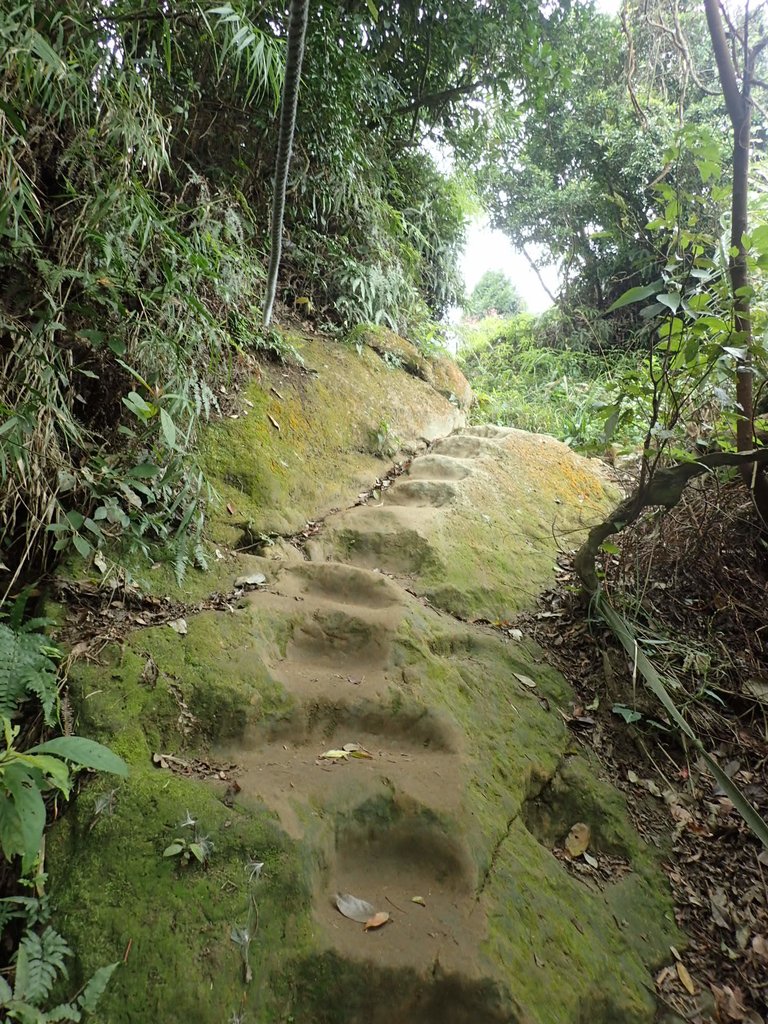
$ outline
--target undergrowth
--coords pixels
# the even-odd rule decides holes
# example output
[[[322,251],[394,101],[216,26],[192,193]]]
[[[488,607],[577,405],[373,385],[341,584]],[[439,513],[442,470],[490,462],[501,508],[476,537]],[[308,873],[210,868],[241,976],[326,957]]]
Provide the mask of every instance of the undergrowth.
[[[291,356],[280,338],[260,332],[273,135],[282,69],[281,13],[226,4],[211,9],[193,0],[176,13],[165,6],[80,0],[66,6],[20,0],[0,14],[0,593],[0,598],[70,548],[88,559],[105,546],[171,560],[179,575],[205,558],[201,538],[208,492],[192,456],[198,426],[217,410],[217,396],[253,353]],[[318,10],[302,86],[305,96],[293,167],[280,297],[303,306],[321,325],[346,331],[359,322],[384,323],[429,346],[435,337],[434,319],[460,294],[456,265],[463,237],[465,200],[461,184],[440,174],[428,154],[413,149],[392,154],[384,142],[361,135],[361,114],[371,103],[371,65],[361,49],[341,48],[325,20],[357,33],[355,17]]]
[[[630,447],[641,442],[644,425],[644,412],[641,400],[626,408],[620,424],[614,414],[617,390],[626,372],[638,364],[638,357],[631,353],[616,353],[608,360],[602,352],[592,351],[575,336],[569,344],[550,345],[549,317],[523,313],[507,318],[492,316],[462,325],[458,360],[475,392],[476,402],[472,414],[476,422],[493,422],[526,430],[551,434],[583,452],[602,452],[610,445]]]
[[[98,970],[84,988],[69,1001],[46,1008],[54,987],[67,976],[66,960],[72,953],[63,937],[49,925],[51,909],[45,892],[44,831],[49,806],[71,796],[77,774],[82,769],[101,770],[125,776],[128,768],[121,758],[95,741],[67,734],[35,744],[41,728],[32,726],[42,711],[42,728],[47,731],[58,724],[60,678],[58,662],[62,654],[41,630],[49,624],[45,619],[23,618],[29,594],[25,592],[12,604],[6,622],[0,622],[0,852],[5,860],[0,877],[15,893],[0,899],[0,932],[4,933],[9,925],[17,927],[18,947],[12,961],[13,984],[0,974],[0,1006],[5,1012],[4,1019],[30,1024],[46,1021],[78,1021],[94,1010],[116,964]]]

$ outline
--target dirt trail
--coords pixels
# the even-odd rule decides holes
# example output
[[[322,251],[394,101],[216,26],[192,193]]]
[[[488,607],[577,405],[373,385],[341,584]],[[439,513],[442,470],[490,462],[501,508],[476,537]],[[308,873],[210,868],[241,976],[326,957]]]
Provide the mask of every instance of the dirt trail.
[[[402,474],[361,504],[327,516],[299,548],[283,541],[222,571],[263,573],[267,581],[241,598],[189,616],[183,637],[166,624],[139,629],[103,652],[97,665],[79,664],[70,681],[84,729],[127,755],[133,768],[112,816],[93,827],[86,797],[53,835],[48,849],[67,927],[89,950],[94,968],[103,962],[103,947],[133,951],[110,999],[109,1024],[141,1019],[214,1024],[247,1010],[247,1019],[314,1024],[618,1024],[650,1024],[657,1012],[650,969],[681,941],[657,857],[633,831],[622,796],[599,773],[566,725],[574,694],[532,641],[473,621],[505,619],[529,604],[554,571],[553,525],[566,537],[590,524],[612,500],[597,469],[552,438],[489,426],[463,429],[437,441]],[[208,871],[176,871],[161,857],[190,807],[215,845]],[[215,766],[237,764],[236,774],[215,782],[184,779],[156,767],[155,752],[202,755]],[[336,893],[351,893],[392,918],[374,932],[342,916],[333,901]],[[257,908],[259,925],[248,954],[259,983],[245,986],[231,931]],[[565,864],[561,843],[575,821],[590,824],[592,864]]]
[[[493,852],[482,878],[477,865],[474,811],[467,797],[466,777],[473,754],[465,750],[467,737],[450,719],[452,709],[426,703],[397,705],[411,681],[396,640],[417,609],[422,632],[433,621],[440,630],[457,626],[455,618],[424,600],[423,573],[440,571],[440,546],[457,508],[474,505],[473,477],[486,476],[520,431],[490,426],[466,429],[436,442],[430,452],[414,459],[410,469],[375,500],[329,517],[300,560],[293,551],[267,563],[271,586],[247,598],[255,614],[262,608],[290,623],[288,643],[267,663],[271,674],[292,698],[291,713],[251,728],[243,739],[220,748],[218,755],[241,766],[239,799],[249,806],[269,806],[289,835],[319,850],[313,912],[317,943],[346,962],[369,963],[379,969],[404,969],[430,981],[421,996],[448,974],[461,993],[479,992],[501,979],[481,951],[489,935],[489,902],[482,897],[497,852]],[[392,922],[373,934],[340,915],[333,896],[350,892],[391,915]],[[467,1007],[450,1011],[446,1020],[496,1020],[489,998],[468,996]],[[359,744],[371,756],[322,758],[323,752],[343,750],[344,744]],[[402,1006],[402,1021],[432,1021],[430,1013]],[[477,625],[455,642],[472,651],[472,631],[488,641],[488,631]],[[516,825],[513,816],[497,843],[504,843]],[[526,1020],[522,1010],[500,1016],[505,1020]],[[480,661],[469,671],[483,672]],[[496,633],[490,643],[502,644]]]
[[[393,660],[392,641],[414,598],[406,590],[424,560],[425,538],[439,531],[439,520],[473,470],[472,458],[511,432],[498,427],[489,438],[470,431],[438,442],[433,451],[414,460],[408,473],[383,492],[382,498],[333,517],[328,526],[365,533],[383,531],[416,541],[379,549],[377,559],[368,551],[351,552],[349,563],[323,560],[322,534],[312,542],[309,561],[274,565],[270,592],[256,592],[247,599],[290,617],[294,628],[283,657],[269,665],[272,675],[295,700],[295,710],[288,720],[251,729],[244,740],[221,748],[220,757],[240,764],[241,800],[264,803],[278,814],[282,826],[296,839],[304,839],[316,819],[340,815],[340,810],[395,800],[402,813],[395,824],[354,824],[338,829],[313,912],[325,943],[346,958],[371,959],[384,966],[407,966],[421,972],[438,964],[469,977],[479,972],[478,951],[486,932],[485,916],[475,896],[477,880],[472,858],[459,828],[449,832],[444,823],[462,807],[462,738],[438,708],[421,708],[414,713],[393,714],[389,689],[402,685],[403,671]],[[360,928],[341,916],[332,898],[336,892],[352,892],[391,914],[395,926],[361,938]],[[323,759],[320,754],[358,743],[371,756]]]

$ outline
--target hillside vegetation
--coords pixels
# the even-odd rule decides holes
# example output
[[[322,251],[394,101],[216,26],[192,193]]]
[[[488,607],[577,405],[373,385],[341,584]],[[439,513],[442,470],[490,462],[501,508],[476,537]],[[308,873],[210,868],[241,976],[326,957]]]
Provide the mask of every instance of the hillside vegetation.
[[[571,918],[554,931],[541,986],[525,978],[532,1019],[548,1020],[547,991],[568,1020],[652,1019],[651,979],[676,931],[653,845],[672,850],[677,923],[688,931],[700,989],[675,965],[655,975],[659,998],[693,1020],[754,1020],[764,1009],[768,909],[758,884],[736,893],[735,876],[761,877],[768,847],[765,641],[768,574],[768,1],[627,0],[611,15],[588,0],[289,0],[71,0],[11,0],[0,9],[0,853],[0,1004],[16,1022],[86,1019],[104,994],[118,1024],[125,992],[157,1004],[141,973],[109,981],[133,940],[122,931],[131,885],[155,900],[167,963],[205,962],[208,1017],[258,1013],[271,1022],[385,1020],[386,994],[404,977],[401,1019],[522,1019],[504,964],[525,975],[531,927],[547,947],[554,906],[515,887],[526,875],[590,922],[597,953]],[[321,891],[365,830],[378,828],[393,880],[412,835],[484,909],[456,948],[491,972],[444,981],[428,944],[378,966],[378,1006],[367,1015],[356,944],[320,955],[313,929],[325,912]],[[457,727],[424,732],[454,773],[456,804],[443,804],[440,784],[424,803],[388,783],[321,804],[279,793],[269,811],[210,755],[226,739],[242,761],[295,727],[299,760],[346,721],[384,745],[445,714]],[[461,271],[467,224],[479,214],[505,235],[535,274],[556,265],[559,279],[545,314],[527,313],[523,285],[495,267],[466,295]],[[573,796],[593,772],[591,755],[570,769],[571,734],[590,742],[606,773],[662,797],[676,824],[641,843],[612,784],[599,782],[585,804]],[[550,816],[597,815],[608,806],[594,882],[611,894],[593,911]],[[290,933],[296,977],[261,950],[265,997],[250,990],[260,843],[276,880],[265,930],[276,946]],[[198,798],[221,833],[222,864],[210,874],[210,838],[187,813],[158,860],[174,873],[166,906],[154,849],[182,800]],[[185,896],[186,879],[203,904],[226,886],[213,940]],[[628,967],[632,988],[600,987],[614,953]],[[286,82],[299,88],[295,131],[286,131]],[[118,894],[110,859],[132,842]],[[227,964],[227,1007],[211,994],[220,964]],[[576,950],[584,971],[567,993],[562,977]],[[249,873],[244,923],[223,920],[241,907],[243,858]],[[138,962],[149,978],[157,970],[147,932]],[[282,202],[280,158],[288,166],[283,224],[269,222]],[[341,732],[342,752],[311,768],[350,767]],[[646,786],[631,758],[670,782]],[[87,797],[70,816],[61,812],[82,782]],[[276,308],[266,290],[269,264],[278,270]],[[519,898],[528,918],[497,912]],[[69,956],[78,982],[62,995]],[[215,797],[210,779],[237,784]],[[706,990],[714,1004],[682,1004]],[[230,970],[234,942],[243,974]]]

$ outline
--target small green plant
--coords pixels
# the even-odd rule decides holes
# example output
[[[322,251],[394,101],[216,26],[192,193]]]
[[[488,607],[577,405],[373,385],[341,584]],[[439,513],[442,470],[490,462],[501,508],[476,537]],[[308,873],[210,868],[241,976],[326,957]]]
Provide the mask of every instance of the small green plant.
[[[379,458],[391,458],[398,452],[400,445],[400,440],[392,430],[390,424],[383,420],[370,432],[370,440],[371,450],[374,455]]]
[[[383,362],[391,369],[398,369],[403,367],[403,360],[401,356],[396,353],[389,351],[385,351],[382,355]]]
[[[21,703],[28,698],[37,697],[43,709],[45,724],[49,726],[54,724],[58,694],[57,673],[57,662],[61,656],[59,649],[43,634],[36,631],[50,624],[48,620],[39,618],[22,622],[27,595],[23,594],[13,603],[7,622],[0,622],[0,715],[10,717],[16,714]]]
[[[126,776],[129,770],[122,758],[97,742],[78,736],[58,737],[22,751],[15,745],[20,731],[7,717],[0,717],[3,736],[3,747],[0,751],[0,848],[8,861],[18,855],[21,859],[21,871],[25,876],[33,868],[40,847],[46,819],[45,795],[60,793],[65,799],[69,799],[76,771],[85,768]]]
[[[185,820],[179,824],[179,828],[193,828],[192,837],[179,836],[170,843],[163,852],[163,858],[178,858],[179,863],[183,866],[188,866],[193,860],[203,866],[209,861],[213,848],[213,844],[208,836],[200,834],[197,825],[197,820],[191,817],[187,811]]]
[[[4,925],[14,918],[23,918],[27,924],[14,960],[15,976],[13,986],[0,975],[0,1009],[5,1010],[4,1020],[16,1021],[20,1024],[43,1024],[47,1022],[79,1022],[94,1011],[118,963],[113,963],[97,970],[84,987],[72,1000],[47,1009],[43,1008],[55,986],[68,977],[66,960],[73,953],[63,937],[48,924],[50,913],[47,898],[14,897],[0,900],[0,924]],[[41,931],[33,930],[36,925]]]

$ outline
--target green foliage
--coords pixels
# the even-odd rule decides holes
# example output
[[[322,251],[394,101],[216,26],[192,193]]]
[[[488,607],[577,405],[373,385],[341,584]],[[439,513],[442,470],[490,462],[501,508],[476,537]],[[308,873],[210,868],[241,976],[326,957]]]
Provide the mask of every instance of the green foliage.
[[[478,398],[473,414],[479,421],[499,423],[537,432],[552,434],[575,448],[587,451],[602,451],[609,443],[630,444],[642,438],[643,412],[642,401],[626,408],[621,423],[610,421],[616,401],[615,390],[624,370],[628,371],[638,363],[630,355],[608,361],[584,348],[550,347],[546,344],[552,318],[520,314],[507,320],[492,317],[462,328],[463,341],[457,357]]]
[[[494,313],[501,317],[513,316],[523,311],[524,303],[514,285],[502,271],[487,271],[476,284],[464,308],[465,315],[481,318]]]
[[[97,742],[77,736],[59,737],[22,751],[15,744],[20,730],[5,717],[1,717],[4,744],[0,752],[0,849],[8,860],[20,856],[22,874],[28,873],[33,866],[39,850],[46,819],[44,795],[57,792],[68,800],[76,771],[84,767],[125,776],[128,768],[121,758]]]
[[[383,459],[392,458],[397,452],[400,445],[400,441],[388,422],[382,420],[370,433],[370,444],[372,453],[378,457]],[[392,355],[389,353],[385,353],[385,362],[387,355]]]
[[[27,560],[74,549],[85,558],[114,543],[170,559],[180,572],[203,557],[200,542],[207,491],[190,458],[199,422],[216,410],[216,395],[236,359],[265,346],[259,332],[267,200],[271,192],[277,99],[281,84],[286,12],[279,4],[254,7],[234,0],[211,8],[194,0],[181,6],[80,0],[68,5],[22,0],[0,14],[0,345],[4,354],[0,369],[0,560],[16,575]],[[420,145],[426,132],[468,151],[485,121],[481,97],[508,96],[530,105],[559,72],[550,41],[563,22],[558,9],[544,16],[531,1],[470,5],[454,0],[450,4],[324,5],[312,8],[289,196],[281,296],[307,296],[324,324],[346,328],[363,321],[389,325],[426,346],[435,338],[434,318],[461,297],[457,263],[462,245],[467,195],[460,178],[443,175]]]
[[[186,120],[194,91],[174,97],[173,115],[166,109],[169,75],[178,85],[188,80],[207,45],[206,73],[255,97],[278,80],[279,45],[229,5],[206,13],[194,3],[181,19],[113,4],[108,15],[85,0],[62,11],[53,5],[22,3],[0,15],[1,179],[7,186],[0,201],[0,332],[6,356],[0,369],[4,420],[0,428],[0,547],[13,567],[39,549],[73,547],[84,557],[120,536],[141,550],[159,542],[180,565],[198,558],[204,488],[187,457],[199,421],[217,407],[212,383],[227,373],[233,347],[226,316],[233,309],[253,324],[262,272],[258,257],[242,248],[254,225],[242,196],[210,188],[207,178],[188,168],[177,179],[171,157],[176,119]]]
[[[114,963],[97,970],[83,988],[71,1001],[44,1008],[55,986],[66,980],[68,973],[66,961],[73,954],[67,943],[47,922],[50,916],[47,900],[30,898],[3,900],[3,904],[17,904],[17,908],[6,911],[6,920],[15,917],[23,917],[27,924],[14,960],[15,976],[13,987],[5,978],[0,977],[0,1007],[6,1012],[4,1019],[22,1024],[43,1024],[48,1021],[79,1022],[94,1012],[118,964]],[[39,933],[33,929],[35,925],[46,925]]]
[[[43,711],[45,725],[54,725],[58,694],[58,659],[62,656],[60,651],[44,634],[35,631],[48,624],[46,620],[34,619],[21,623],[25,600],[20,598],[15,602],[10,614],[8,625],[0,621],[0,716],[10,718],[16,715],[22,702],[33,697],[37,698]]]
[[[559,35],[559,59],[572,68],[568,81],[556,81],[547,94],[542,116],[522,119],[507,105],[497,106],[494,129],[475,164],[479,192],[491,211],[493,225],[504,231],[517,246],[547,253],[547,262],[559,263],[563,282],[559,303],[567,315],[591,308],[604,312],[628,287],[646,285],[659,274],[659,254],[653,232],[647,227],[658,211],[655,181],[680,190],[694,186],[699,176],[691,159],[668,160],[684,110],[693,125],[707,125],[714,154],[726,151],[727,137],[724,121],[711,97],[691,79],[669,37],[649,27],[643,8],[629,8],[625,14],[626,31],[632,33],[634,49],[628,53],[626,37],[617,19],[574,7],[566,16],[570,32]],[[616,308],[610,319],[612,347],[631,348],[645,343],[646,336],[629,314]],[[708,50],[705,21],[700,11],[682,16],[698,55]],[[723,197],[700,206],[699,215],[705,229],[715,229],[724,210]]]
[[[745,337],[734,329],[734,304],[727,273],[727,244],[717,224],[714,231],[702,212],[727,193],[719,148],[706,126],[685,126],[666,155],[669,164],[688,163],[697,171],[699,182],[685,188],[660,181],[655,187],[659,215],[647,225],[664,257],[656,280],[647,286],[630,288],[615,300],[612,307],[629,309],[647,325],[650,341],[641,372],[625,372],[618,384],[618,404],[645,403],[648,421],[644,445],[645,459],[687,459],[693,452],[733,446],[739,410],[735,398],[737,376],[745,356]],[[746,241],[755,288],[751,289],[755,328],[750,352],[756,374],[763,379],[768,375],[768,350],[765,332],[765,279],[762,264],[768,256],[768,235],[761,232],[760,213],[768,190],[758,177],[754,196],[755,228]]]

